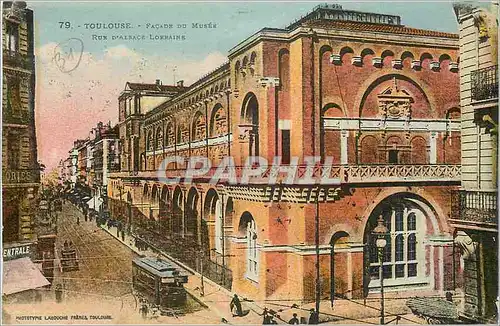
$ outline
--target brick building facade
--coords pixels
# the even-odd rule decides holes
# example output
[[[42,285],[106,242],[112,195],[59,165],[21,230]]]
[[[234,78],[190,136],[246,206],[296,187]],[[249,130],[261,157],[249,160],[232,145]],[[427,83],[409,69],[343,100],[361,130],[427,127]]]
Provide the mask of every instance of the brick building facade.
[[[393,290],[429,289],[443,291],[454,287],[444,275],[452,271],[452,231],[447,220],[450,214],[451,191],[460,185],[460,124],[458,58],[458,35],[401,26],[401,17],[341,10],[338,6],[321,6],[284,29],[264,28],[230,50],[227,63],[187,87],[171,86],[170,98],[148,110],[142,110],[139,101],[133,115],[122,114],[129,88],[120,97],[120,139],[129,139],[132,130],[137,140],[133,148],[123,146],[121,172],[110,174],[108,192],[112,217],[122,221],[133,234],[146,240],[199,271],[201,266],[208,277],[236,292],[255,299],[315,298],[315,215],[319,213],[320,282],[322,297],[334,294],[360,298],[379,286],[377,262],[370,233],[378,216],[383,215],[391,235],[384,257],[384,283]],[[162,160],[175,157],[205,156],[213,163],[208,176],[216,172],[216,166],[226,157],[232,157],[236,165],[235,173],[241,178],[242,168],[249,156],[260,156],[271,162],[277,156],[300,176],[310,173],[316,181],[324,172],[340,183],[321,186],[316,182],[286,184],[286,171],[278,172],[276,185],[270,185],[261,178],[251,178],[248,185],[221,182],[212,186],[206,177],[194,178],[192,183],[164,184],[157,179]],[[187,163],[178,162],[160,170],[169,177],[183,176]],[[316,168],[308,171],[304,165],[306,156],[319,156]],[[134,162],[135,170],[123,165],[128,160]],[[327,169],[330,158],[333,166]]]

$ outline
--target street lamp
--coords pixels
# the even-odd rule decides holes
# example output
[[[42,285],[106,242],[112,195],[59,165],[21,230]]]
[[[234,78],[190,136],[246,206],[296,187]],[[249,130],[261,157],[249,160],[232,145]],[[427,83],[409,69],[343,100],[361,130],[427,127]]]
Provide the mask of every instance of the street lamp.
[[[384,224],[384,220],[381,214],[377,220],[377,226],[372,230],[372,234],[375,238],[375,244],[378,250],[378,259],[380,264],[379,269],[380,289],[381,299],[380,320],[380,324],[384,326],[384,290],[383,285],[384,287],[383,280],[383,253],[384,249],[387,244],[387,239],[386,239],[388,232],[388,228]]]

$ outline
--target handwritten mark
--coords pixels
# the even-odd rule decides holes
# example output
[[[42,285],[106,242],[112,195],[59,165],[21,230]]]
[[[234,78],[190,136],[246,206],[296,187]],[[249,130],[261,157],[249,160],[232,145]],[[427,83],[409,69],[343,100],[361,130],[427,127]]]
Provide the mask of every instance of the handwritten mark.
[[[64,73],[68,73],[76,69],[79,65],[81,61],[83,53],[84,48],[83,41],[77,38],[71,38],[67,40],[60,43],[55,47],[54,51],[53,60],[60,71]]]

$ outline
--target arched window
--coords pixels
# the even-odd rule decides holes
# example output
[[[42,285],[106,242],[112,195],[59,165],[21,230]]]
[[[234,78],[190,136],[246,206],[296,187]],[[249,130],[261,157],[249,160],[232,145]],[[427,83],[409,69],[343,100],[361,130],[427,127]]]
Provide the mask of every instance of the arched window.
[[[175,141],[175,132],[174,128],[173,123],[170,122],[167,126],[166,131],[166,146],[169,146],[174,145]]]
[[[156,142],[156,147],[157,149],[161,149],[163,145],[163,130],[160,128],[157,129]]]
[[[192,133],[192,140],[200,140],[205,139],[205,118],[202,114],[198,114],[194,121],[193,120]]]
[[[226,115],[225,111],[222,106],[219,104],[217,105],[216,105],[212,111],[212,116],[210,122],[210,135],[211,137],[223,135],[227,133],[227,126]]]
[[[387,237],[387,243],[383,253],[383,273],[384,281],[388,280],[389,285],[394,285],[398,282],[418,277],[423,279],[426,275],[420,275],[419,268],[418,261],[424,259],[424,251],[422,243],[424,232],[425,224],[423,213],[418,209],[400,203],[399,205],[387,206],[383,211],[382,215],[384,219],[384,223],[388,229],[390,236]],[[379,282],[379,271],[380,265],[376,246],[372,243],[370,253],[370,275],[372,280]]]
[[[249,278],[256,279],[258,278],[258,272],[259,266],[258,261],[257,238],[257,234],[255,221],[253,219],[247,223],[247,275]]]
[[[148,132],[147,145],[147,150],[152,152],[154,143],[153,139],[153,135],[151,131]]]

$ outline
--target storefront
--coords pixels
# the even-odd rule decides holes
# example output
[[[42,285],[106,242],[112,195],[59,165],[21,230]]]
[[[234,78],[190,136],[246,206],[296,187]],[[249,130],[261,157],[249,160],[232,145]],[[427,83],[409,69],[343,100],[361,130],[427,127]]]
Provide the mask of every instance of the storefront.
[[[18,243],[16,244],[5,244],[3,251],[3,273],[2,292],[4,300],[4,304],[13,303],[30,303],[41,299],[47,291],[51,283],[47,279],[42,273],[42,264],[35,264],[32,259],[37,256],[36,247],[34,243]]]

